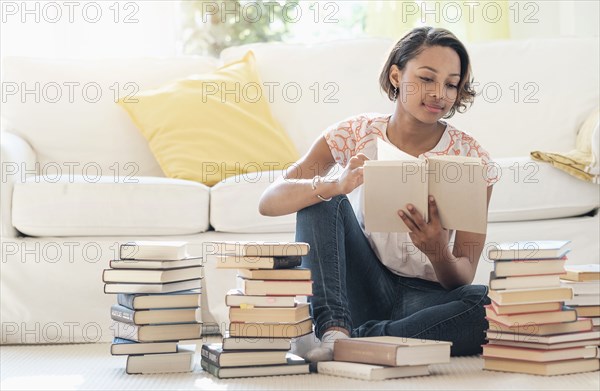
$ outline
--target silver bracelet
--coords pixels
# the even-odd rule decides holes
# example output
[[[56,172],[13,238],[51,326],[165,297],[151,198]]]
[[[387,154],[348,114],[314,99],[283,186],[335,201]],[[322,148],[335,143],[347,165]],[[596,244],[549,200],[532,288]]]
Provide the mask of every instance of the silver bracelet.
[[[312,190],[316,190],[317,183],[316,183],[317,181],[321,182],[321,177],[317,175],[312,180],[312,185],[311,183]],[[318,194],[316,196],[322,201],[323,201],[327,202],[332,200],[332,197],[327,198],[327,199]]]

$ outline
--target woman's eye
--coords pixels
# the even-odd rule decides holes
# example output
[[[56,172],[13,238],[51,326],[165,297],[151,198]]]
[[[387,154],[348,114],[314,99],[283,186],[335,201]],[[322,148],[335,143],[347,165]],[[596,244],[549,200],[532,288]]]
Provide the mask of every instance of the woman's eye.
[[[447,86],[450,88],[457,89],[458,87],[458,86],[450,84]]]
[[[426,82],[431,82],[432,80],[432,79],[424,77],[420,77],[420,79]]]

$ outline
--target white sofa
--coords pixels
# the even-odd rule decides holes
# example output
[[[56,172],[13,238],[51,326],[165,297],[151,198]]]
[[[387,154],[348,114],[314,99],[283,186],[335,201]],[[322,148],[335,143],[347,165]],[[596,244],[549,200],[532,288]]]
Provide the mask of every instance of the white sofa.
[[[204,57],[161,59],[58,60],[7,57],[3,64],[1,225],[2,229],[1,299],[2,343],[44,343],[106,341],[111,340],[109,308],[116,297],[103,294],[101,275],[120,242],[137,239],[187,239],[195,251],[202,252],[202,243],[211,240],[294,240],[295,216],[263,217],[257,211],[258,198],[275,175],[232,177],[210,188],[198,183],[164,178],[146,142],[121,108],[114,103],[114,89],[130,93],[157,86],[172,79],[214,70],[222,63],[242,57],[248,47],[227,48],[219,59]],[[474,75],[482,94],[466,114],[459,114],[449,120],[460,129],[472,134],[502,167],[502,179],[495,185],[489,213],[488,242],[545,239],[571,239],[569,263],[599,262],[599,187],[576,179],[545,164],[533,163],[528,156],[531,150],[567,151],[574,147],[576,130],[598,102],[598,39],[546,39],[469,45]],[[378,76],[393,41],[378,39],[336,41],[316,45],[252,44],[263,83],[272,86],[272,110],[302,154],[326,126],[351,115],[368,111],[391,112],[393,106],[378,90]],[[203,320],[224,327],[228,319],[223,299],[226,291],[235,284],[234,271],[215,270],[214,265],[205,264]],[[482,256],[474,283],[486,284],[492,263]]]

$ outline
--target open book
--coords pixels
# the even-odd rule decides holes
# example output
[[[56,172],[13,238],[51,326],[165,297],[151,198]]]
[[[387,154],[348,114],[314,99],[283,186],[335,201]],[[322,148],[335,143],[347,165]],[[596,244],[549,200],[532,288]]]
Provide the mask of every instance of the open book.
[[[417,158],[406,153],[381,139],[377,139],[377,160],[366,161],[364,165],[364,210],[365,230],[371,232],[411,232],[397,213],[401,209],[407,212],[406,205],[410,202],[429,222],[428,203],[428,195],[434,196],[443,228],[486,234],[487,227],[487,183],[485,179],[485,167],[481,158],[448,155],[431,157],[424,159]]]

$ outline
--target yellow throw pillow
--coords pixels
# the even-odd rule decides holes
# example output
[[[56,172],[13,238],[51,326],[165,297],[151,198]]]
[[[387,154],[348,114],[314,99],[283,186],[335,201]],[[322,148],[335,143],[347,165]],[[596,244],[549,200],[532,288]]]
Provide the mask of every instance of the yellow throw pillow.
[[[253,172],[283,169],[298,159],[298,153],[291,140],[272,115],[256,69],[254,54],[250,51],[241,60],[230,63],[211,73],[191,76],[187,78],[174,81],[158,89],[141,92],[132,98],[122,98],[118,102],[127,112],[148,141],[150,148],[167,177],[197,181],[211,186],[230,176]]]

